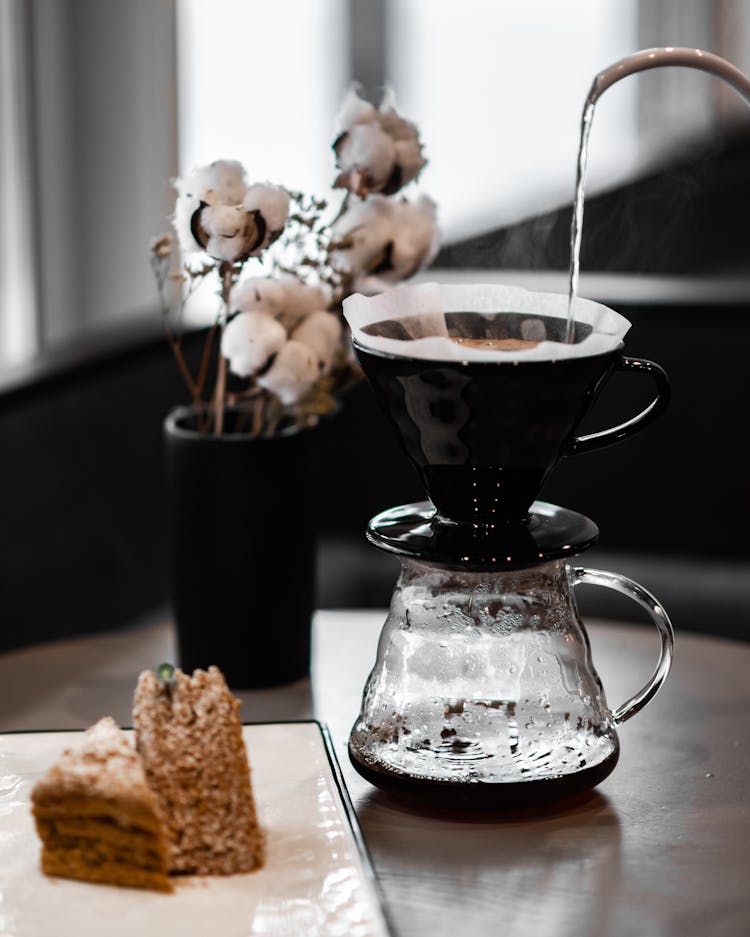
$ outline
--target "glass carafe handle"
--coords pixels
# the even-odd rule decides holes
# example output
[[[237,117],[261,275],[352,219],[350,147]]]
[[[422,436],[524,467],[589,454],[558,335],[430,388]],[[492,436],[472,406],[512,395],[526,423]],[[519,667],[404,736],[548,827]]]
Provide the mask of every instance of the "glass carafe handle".
[[[573,585],[581,583],[601,586],[615,590],[631,598],[648,612],[658,631],[661,643],[659,660],[651,678],[641,690],[611,713],[615,725],[625,722],[642,709],[656,694],[668,675],[672,661],[674,642],[674,633],[669,617],[657,599],[641,585],[621,575],[606,571],[582,568],[573,568]]]

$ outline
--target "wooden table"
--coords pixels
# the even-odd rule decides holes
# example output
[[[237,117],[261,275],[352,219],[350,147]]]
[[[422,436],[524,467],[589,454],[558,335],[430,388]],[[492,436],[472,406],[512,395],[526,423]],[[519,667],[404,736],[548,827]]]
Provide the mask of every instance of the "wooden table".
[[[349,767],[345,744],[374,655],[383,612],[320,612],[315,619],[313,679],[280,689],[245,693],[244,718],[257,721],[315,717],[328,723],[392,917],[400,937],[438,937],[442,935],[592,937],[618,936],[743,937],[750,933],[750,837],[748,727],[750,704],[750,645],[691,635],[678,637],[674,669],[656,701],[621,729],[622,757],[613,775],[577,807],[536,816],[465,815],[409,810],[371,788]],[[30,648],[0,656],[0,731],[41,728],[80,728],[108,713],[124,725],[130,723],[130,700],[137,672],[174,657],[173,631],[165,618],[128,631]],[[657,634],[643,627],[595,623],[590,626],[594,660],[613,707],[646,681],[657,656]]]

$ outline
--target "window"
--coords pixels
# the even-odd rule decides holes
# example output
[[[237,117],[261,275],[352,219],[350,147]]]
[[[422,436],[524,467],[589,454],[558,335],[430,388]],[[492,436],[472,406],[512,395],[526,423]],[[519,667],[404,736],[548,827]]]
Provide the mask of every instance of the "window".
[[[348,80],[345,52],[347,25],[345,0],[318,2],[305,0],[180,0],[177,6],[180,172],[184,172],[218,158],[237,158],[245,164],[254,179],[324,194],[330,187],[333,171],[331,134],[342,91]]]
[[[33,205],[28,202],[28,193],[32,191],[30,167],[31,153],[31,129],[29,121],[29,86],[25,45],[28,37],[27,22],[20,0],[8,0],[0,5],[0,205],[2,209],[0,228],[0,365],[25,361],[35,353],[38,339],[37,318],[38,307],[34,255]]]
[[[2,193],[12,197],[0,203],[5,285],[3,295],[0,363],[15,362],[64,343],[76,342],[93,331],[107,332],[115,325],[154,308],[154,288],[147,257],[148,241],[163,229],[172,206],[168,180],[176,172],[174,60],[174,11],[171,3],[148,0],[2,0],[2,130],[11,126],[10,137],[3,133]],[[8,261],[8,250],[23,251],[24,256]],[[28,322],[37,321],[32,333]]]
[[[458,6],[450,0],[393,0],[389,4],[389,71],[405,111],[418,121],[428,144],[430,163],[423,174],[424,186],[436,196],[447,237],[455,240],[553,208],[572,199],[581,108],[594,74],[603,66],[637,48],[637,2],[633,0],[582,0],[574,4],[545,0],[528,0],[524,3],[466,0]],[[635,83],[625,83],[612,91],[596,116],[590,161],[592,186],[611,184],[632,174],[637,156],[637,116]]]
[[[334,117],[350,75],[362,80],[371,95],[384,82],[393,86],[402,111],[420,124],[430,161],[421,184],[438,202],[446,241],[455,240],[556,207],[571,200],[579,115],[594,73],[617,58],[646,45],[679,44],[709,47],[750,69],[750,6],[733,0],[579,0],[575,4],[547,0],[196,0],[4,0],[0,5],[0,213],[0,253],[4,270],[0,312],[0,365],[25,359],[38,352],[152,313],[156,296],[147,258],[148,241],[167,227],[173,196],[168,180],[179,171],[221,156],[243,159],[253,176],[324,194],[334,174],[330,145]],[[629,179],[669,149],[749,118],[732,94],[704,75],[666,69],[621,83],[602,99],[595,118],[590,165],[590,193]]]

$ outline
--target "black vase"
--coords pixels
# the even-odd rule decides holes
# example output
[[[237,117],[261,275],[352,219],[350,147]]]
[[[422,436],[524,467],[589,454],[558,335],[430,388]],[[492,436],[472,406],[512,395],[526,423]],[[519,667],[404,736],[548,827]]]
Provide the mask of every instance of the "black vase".
[[[219,437],[198,432],[195,408],[185,407],[172,411],[165,421],[166,477],[171,553],[171,597],[177,632],[180,665],[185,671],[219,665],[230,685],[239,688],[269,687],[293,681],[309,675],[311,622],[314,605],[315,540],[310,500],[309,431],[288,428],[269,438],[249,436],[246,432],[232,432],[239,414],[229,409],[225,418],[225,433]]]

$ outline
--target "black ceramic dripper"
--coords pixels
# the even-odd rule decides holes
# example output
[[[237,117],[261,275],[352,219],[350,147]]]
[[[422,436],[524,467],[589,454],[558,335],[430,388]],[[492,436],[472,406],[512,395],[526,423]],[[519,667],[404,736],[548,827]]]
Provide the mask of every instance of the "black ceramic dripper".
[[[366,347],[355,339],[355,352],[382,408],[421,477],[436,512],[435,522],[453,529],[507,535],[509,526],[522,525],[546,478],[561,458],[596,449],[628,437],[650,423],[667,405],[670,385],[662,368],[653,362],[623,356],[621,344],[606,353],[549,360],[498,359],[482,361],[434,360],[387,353]],[[622,425],[580,438],[576,432],[610,374],[617,370],[646,372],[657,384],[657,396],[642,413]]]

